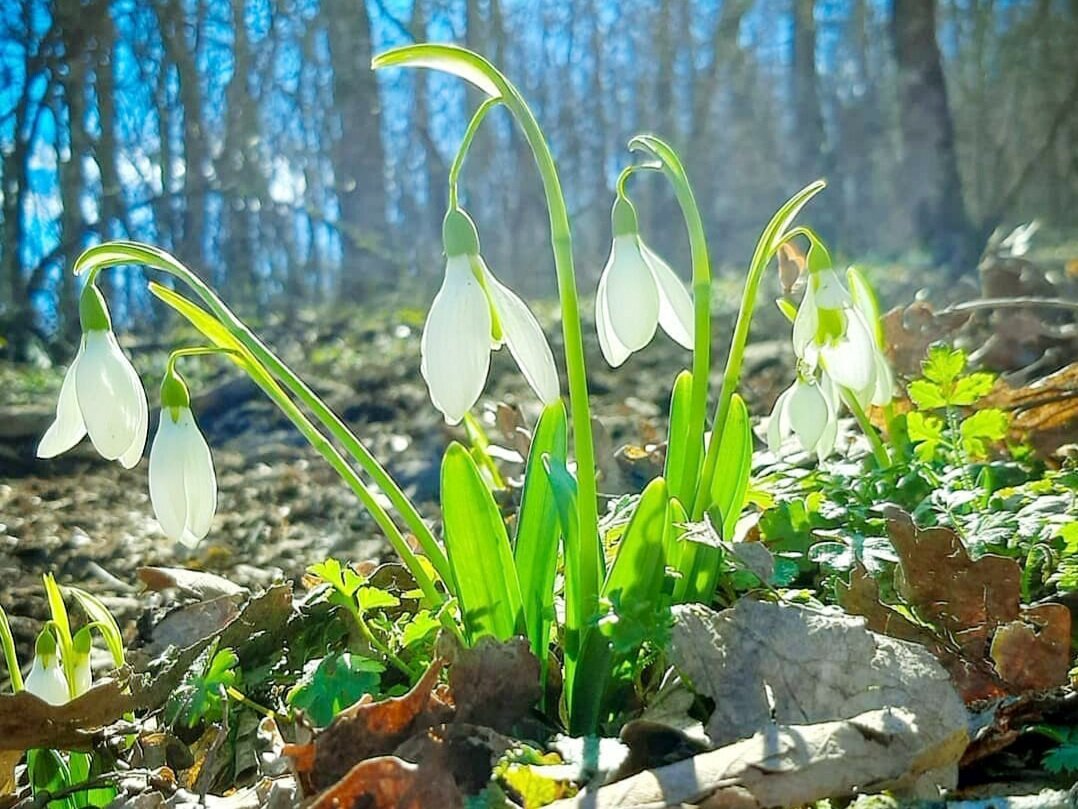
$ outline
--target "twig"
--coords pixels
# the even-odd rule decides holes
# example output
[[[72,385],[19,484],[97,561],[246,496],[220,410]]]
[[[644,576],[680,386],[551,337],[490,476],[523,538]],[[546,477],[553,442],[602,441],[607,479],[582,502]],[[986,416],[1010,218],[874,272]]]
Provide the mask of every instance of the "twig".
[[[1027,308],[1056,308],[1078,312],[1078,301],[1071,301],[1058,298],[1015,297],[1011,298],[992,298],[975,300],[954,304],[936,313],[936,317],[951,314],[986,309]]]

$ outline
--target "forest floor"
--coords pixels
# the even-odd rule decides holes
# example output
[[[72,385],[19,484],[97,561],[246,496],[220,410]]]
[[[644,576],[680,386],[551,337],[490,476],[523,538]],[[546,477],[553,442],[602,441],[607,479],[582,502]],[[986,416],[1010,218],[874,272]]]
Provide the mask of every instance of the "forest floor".
[[[308,566],[331,557],[346,561],[386,560],[390,553],[377,528],[350,491],[280,413],[231,367],[212,360],[186,365],[197,417],[212,449],[219,482],[218,512],[210,535],[193,551],[173,543],[159,531],[149,502],[145,463],[131,470],[99,460],[88,444],[49,462],[33,458],[37,439],[50,420],[63,368],[0,365],[0,593],[22,660],[31,659],[34,637],[50,611],[41,586],[42,573],[95,594],[112,610],[133,649],[152,637],[151,616],[164,597],[143,587],[136,569],[147,566],[179,567],[216,573],[254,593],[284,580],[298,586]],[[439,459],[449,440],[464,436],[463,428],[446,426],[430,402],[419,371],[419,337],[425,313],[394,298],[349,313],[301,313],[294,318],[257,324],[256,329],[348,423],[413,498],[426,518],[438,519]],[[897,305],[889,334],[894,364],[902,378],[917,376],[926,347],[938,338],[966,346],[984,368],[1011,375],[1021,385],[1075,361],[1078,338],[1058,317],[1038,313],[938,315],[950,303],[979,298],[1053,293],[1025,286],[1018,271],[1009,286],[961,284],[924,302],[907,272],[886,273],[880,294],[884,310]],[[615,372],[602,363],[592,324],[585,323],[593,412],[601,422],[596,437],[601,492],[638,491],[661,470],[670,386],[690,355],[663,335]],[[753,415],[765,415],[794,375],[788,325],[762,294],[740,387]],[[514,426],[534,423],[539,408],[505,350],[494,355],[489,383],[478,410],[493,443],[512,449]],[[153,400],[168,349],[195,343],[195,333],[172,325],[166,342],[130,341],[127,346]],[[731,281],[730,294],[720,290],[714,329],[712,390],[717,392],[738,297]],[[519,475],[522,465],[507,451],[499,455],[505,476]],[[554,324],[556,312],[550,305],[538,307],[541,320]],[[561,334],[548,327],[555,356],[560,354]],[[1074,421],[1063,428],[1074,435]]]

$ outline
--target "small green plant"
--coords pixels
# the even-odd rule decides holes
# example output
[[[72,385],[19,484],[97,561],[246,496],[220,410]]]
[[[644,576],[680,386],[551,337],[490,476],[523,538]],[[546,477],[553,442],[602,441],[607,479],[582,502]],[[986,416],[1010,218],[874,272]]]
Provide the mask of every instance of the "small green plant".
[[[110,653],[115,667],[119,670],[126,663],[123,639],[117,623],[107,607],[94,595],[76,587],[60,587],[51,574],[44,574],[43,584],[51,616],[37,637],[34,659],[29,674],[23,679],[7,615],[0,606],[0,641],[13,689],[16,693],[24,690],[47,703],[58,706],[81,697],[91,690],[93,678],[90,657],[94,632],[99,634]],[[36,748],[27,752],[27,770],[32,791],[37,796],[64,792],[66,797],[52,801],[48,805],[68,809],[109,803],[117,794],[112,787],[77,788],[100,770],[102,763],[97,753],[65,752]],[[80,629],[73,628],[65,600],[65,594],[75,600],[86,619]]]
[[[907,414],[907,430],[917,455],[923,462],[932,463],[944,451],[957,466],[987,457],[990,445],[1002,441],[1007,435],[1008,421],[1006,413],[996,408],[977,409],[967,415],[961,414],[986,396],[993,388],[995,375],[984,372],[965,373],[967,358],[964,351],[938,344],[931,347],[923,364],[923,378],[913,381],[908,388],[909,396],[918,409]]]

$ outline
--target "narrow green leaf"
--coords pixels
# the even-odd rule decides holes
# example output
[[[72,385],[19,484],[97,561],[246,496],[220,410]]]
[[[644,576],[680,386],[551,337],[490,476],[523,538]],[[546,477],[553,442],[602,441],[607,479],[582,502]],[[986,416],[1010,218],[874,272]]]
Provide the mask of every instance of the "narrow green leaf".
[[[24,685],[15,645],[8,618],[5,611],[0,605],[0,639],[10,680],[12,685],[13,692],[17,693],[24,689]]]
[[[237,338],[214,316],[182,295],[156,282],[149,282],[150,292],[189,321],[194,327],[215,345],[220,348],[237,352],[246,358],[250,353]]]
[[[63,758],[57,751],[49,749],[32,749],[27,753],[27,770],[32,791],[36,795],[59,792],[73,785],[70,772]],[[79,809],[72,795],[64,798],[50,801],[45,805],[50,809]]]
[[[665,572],[665,554],[664,541],[670,521],[668,487],[664,478],[660,477],[650,482],[643,492],[618,547],[615,559],[604,583],[602,595],[605,599],[619,598],[623,602],[645,607],[656,604]]]
[[[687,443],[690,435],[691,415],[692,373],[684,369],[675,380],[671,395],[669,428],[664,473],[671,496],[686,498],[695,490],[699,473],[700,462],[691,480],[687,478],[685,467],[685,459],[688,453]],[[697,458],[701,463],[703,458]]]
[[[375,56],[371,63],[374,70],[391,67],[429,68],[452,74],[468,81],[492,98],[501,98],[505,93],[500,73],[486,60],[466,49],[451,45],[427,44],[419,44],[396,48]]]
[[[720,528],[724,539],[729,539],[732,535],[738,519],[744,506],[749,483],[753,445],[753,438],[748,410],[743,400],[738,394],[734,394],[726,424],[723,428],[716,471],[712,483],[711,512],[717,511],[717,518],[712,521]]]
[[[520,591],[506,529],[490,491],[472,457],[462,445],[453,441],[442,458],[441,491],[446,549],[456,585],[466,634],[472,642],[486,634],[505,640],[515,635],[522,626],[522,611]]]
[[[96,624],[113,659],[114,666],[118,669],[125,665],[125,655],[122,634],[114,617],[102,601],[96,596],[77,587],[67,586],[62,589],[74,597],[90,620]]]
[[[595,625],[585,627],[580,658],[570,704],[570,734],[575,735],[594,733],[598,725],[604,696],[610,678],[615,651],[613,639],[619,631],[618,622],[650,621],[659,610],[665,571],[665,548],[670,536],[671,516],[667,483],[660,477],[650,482],[640,497],[633,515],[620,541],[615,559],[606,578],[602,591],[603,600],[615,605],[614,626],[606,631]]]
[[[547,663],[550,634],[554,616],[554,586],[561,529],[558,508],[548,475],[543,466],[543,457],[554,458],[564,466],[567,455],[567,418],[564,403],[560,399],[544,409],[535,429],[526,468],[520,508],[518,512],[514,552],[514,560],[519,583],[528,636],[533,652],[539,660],[544,681]]]

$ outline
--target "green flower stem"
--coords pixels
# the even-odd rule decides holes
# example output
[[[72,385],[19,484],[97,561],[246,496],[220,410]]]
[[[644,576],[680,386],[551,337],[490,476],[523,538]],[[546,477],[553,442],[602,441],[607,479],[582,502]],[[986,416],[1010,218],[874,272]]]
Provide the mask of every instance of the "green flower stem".
[[[232,699],[250,708],[265,717],[272,719],[277,719],[277,713],[271,709],[264,706],[252,700],[237,689],[228,685],[225,689],[226,694]]]
[[[226,329],[295,396],[306,405],[324,427],[340,442],[387,497],[416,537],[438,574],[449,588],[452,579],[445,553],[415,506],[379,462],[339,417],[281,360],[239,319],[205,282],[167,252],[134,242],[110,242],[88,249],[78,258],[74,270],[77,275],[89,270],[88,283],[102,269],[120,264],[141,263],[177,277],[190,287]],[[385,511],[377,501],[373,501],[378,511]]]
[[[860,428],[871,446],[872,452],[881,469],[887,469],[893,464],[886,448],[878,433],[852,391],[848,388],[839,386],[843,400],[857,421]]]
[[[419,673],[405,662],[374,635],[359,608],[353,608],[349,610],[354,618],[361,636],[371,647],[380,653],[393,665],[408,678],[410,683],[419,680]]]
[[[182,358],[190,357],[216,355],[235,356],[238,354],[230,349],[213,346],[199,346],[173,350],[169,355],[166,361],[166,375],[175,372],[175,366],[177,361]]]
[[[374,58],[372,67],[423,67],[440,69],[468,80],[492,98],[500,99],[514,116],[532,151],[543,185],[547,205],[560,303],[577,475],[578,565],[565,573],[578,581],[577,621],[579,626],[589,626],[599,609],[599,593],[605,573],[598,531],[598,509],[594,449],[582,333],[568,213],[553,157],[537,121],[518,90],[486,59],[463,48],[449,45],[421,44],[393,49]],[[597,715],[598,711],[579,703],[601,699],[601,693],[590,687],[586,677],[575,678],[565,685],[570,691],[581,695],[580,701],[570,696],[569,702],[581,716]]]
[[[711,357],[711,294],[712,276],[703,222],[683,165],[674,149],[655,135],[639,135],[629,141],[630,150],[643,150],[655,156],[667,178],[673,186],[685,223],[690,241],[694,311],[694,344],[688,434],[682,477],[688,493],[696,486],[702,449],[706,415]],[[700,495],[698,491],[690,502],[684,504],[690,513]]]
[[[767,266],[777,250],[785,231],[805,204],[825,187],[825,182],[818,180],[804,188],[788,200],[771,219],[757,243],[750,265],[723,376],[720,398],[718,402],[697,491],[690,514],[693,521],[699,521],[708,507],[712,481],[717,464],[722,434],[739,381],[759,286]]]
[[[479,128],[489,111],[501,103],[499,98],[487,98],[477,109],[468,125],[451,166],[448,177],[449,189],[449,205],[451,209],[458,207],[458,179],[471,144]]]

